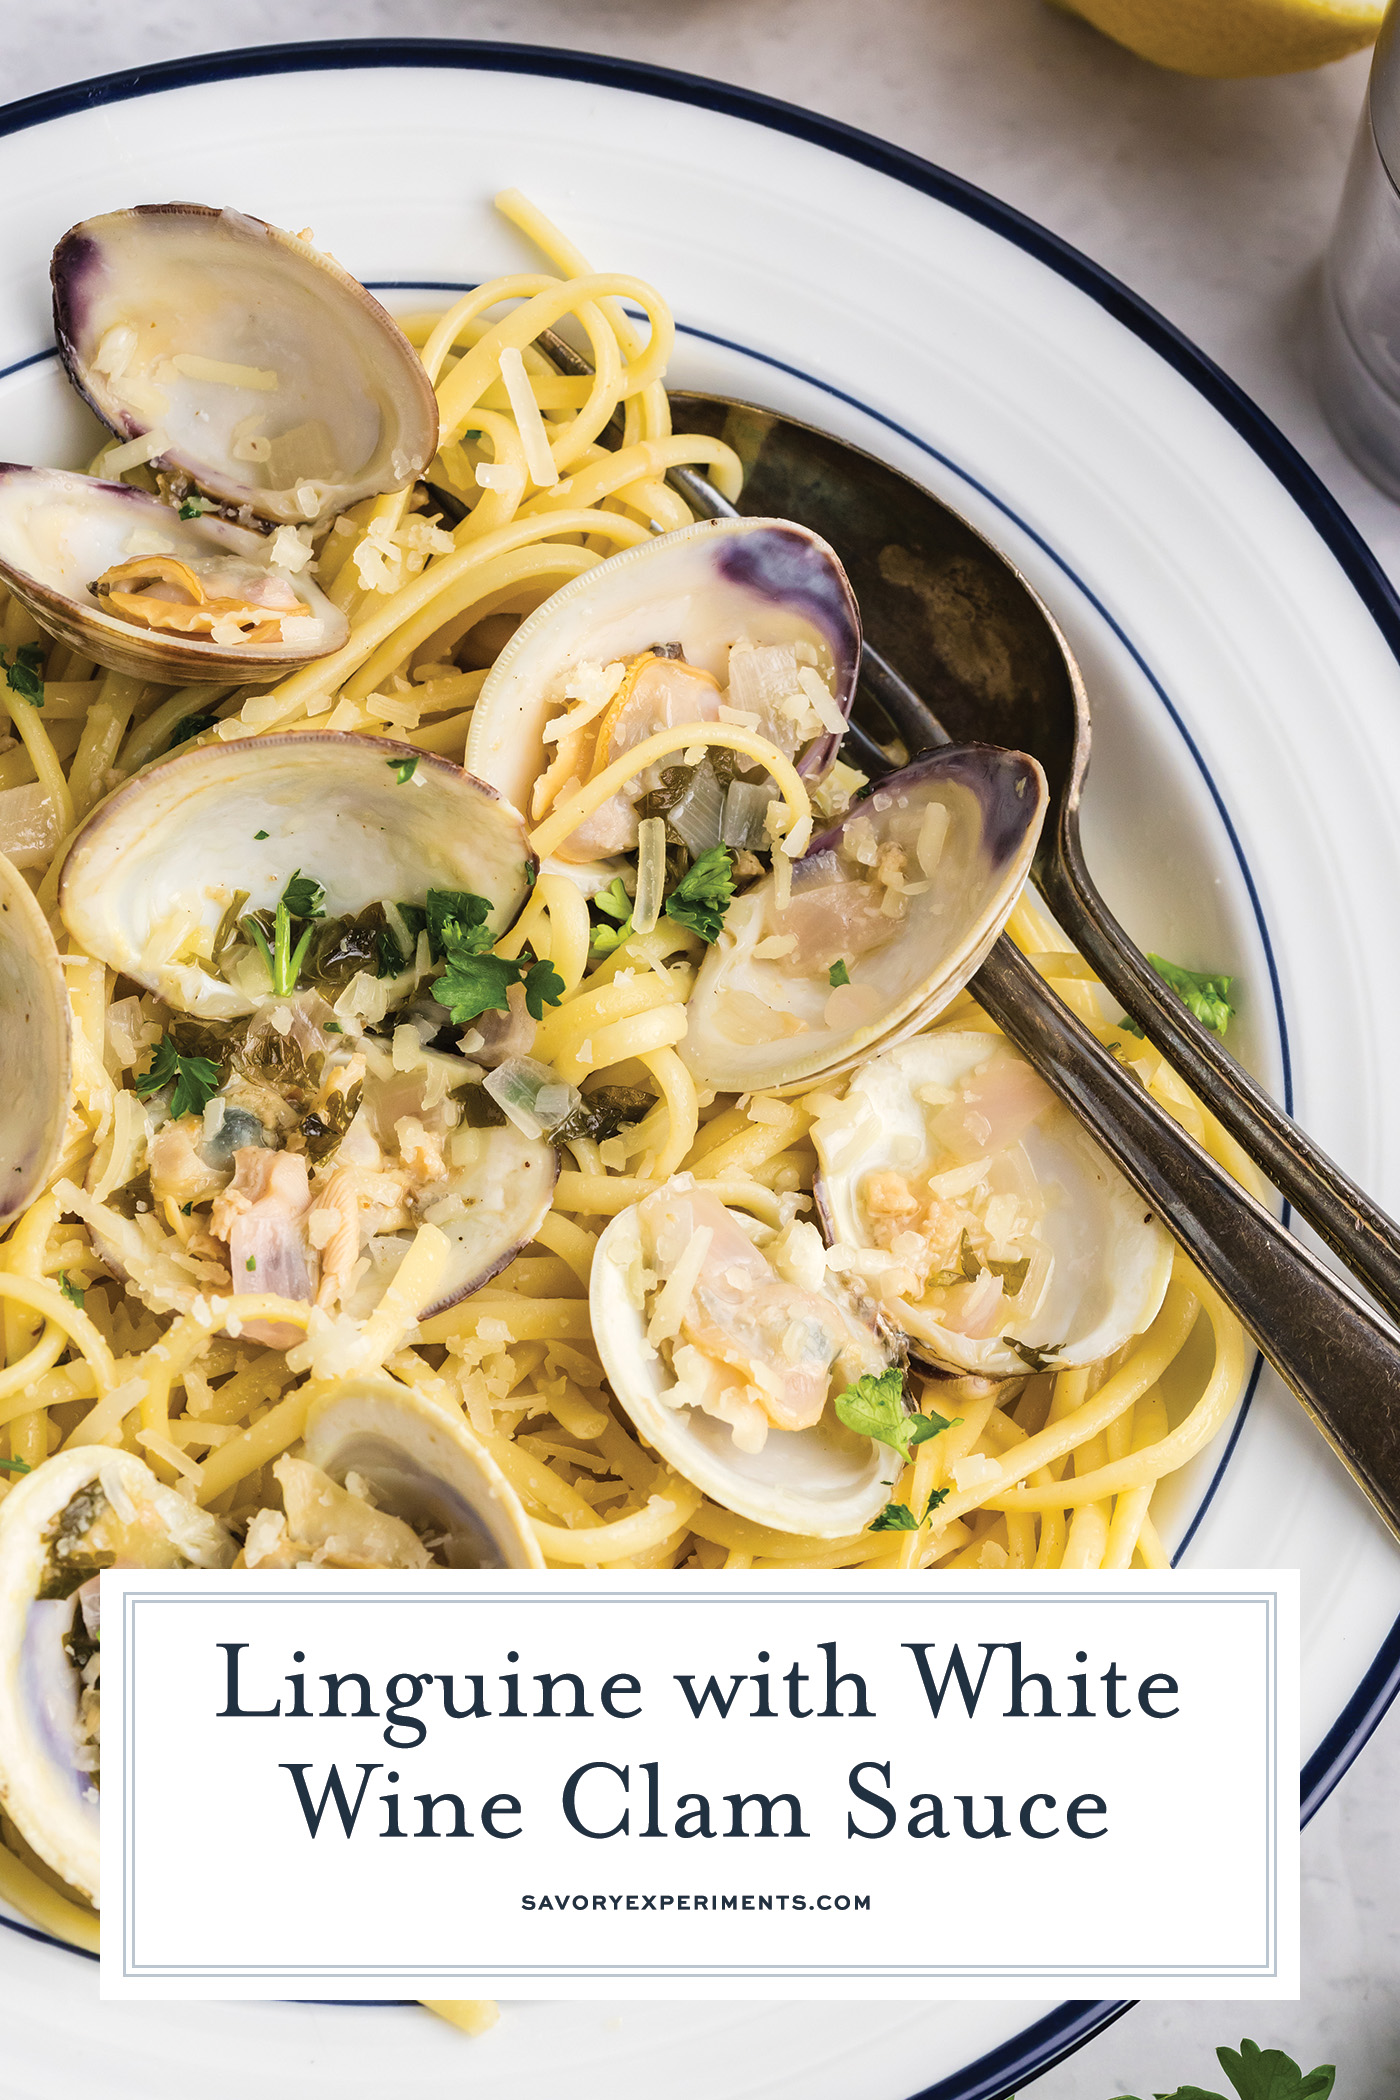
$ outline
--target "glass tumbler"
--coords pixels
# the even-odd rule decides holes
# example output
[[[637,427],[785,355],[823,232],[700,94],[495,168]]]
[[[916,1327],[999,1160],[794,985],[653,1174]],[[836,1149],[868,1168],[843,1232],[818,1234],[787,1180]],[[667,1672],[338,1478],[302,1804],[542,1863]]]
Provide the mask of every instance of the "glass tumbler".
[[[1377,41],[1361,121],[1332,238],[1325,258],[1317,386],[1322,405],[1340,442],[1363,471],[1390,495],[1400,499],[1400,0],[1391,0]]]

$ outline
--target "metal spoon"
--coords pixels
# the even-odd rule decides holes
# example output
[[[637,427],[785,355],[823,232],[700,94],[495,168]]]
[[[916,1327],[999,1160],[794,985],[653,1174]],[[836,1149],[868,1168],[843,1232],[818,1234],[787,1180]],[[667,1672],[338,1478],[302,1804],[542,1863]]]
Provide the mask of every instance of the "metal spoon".
[[[954,511],[906,477],[841,440],[764,410],[706,396],[678,394],[671,397],[679,427],[725,436],[746,461],[745,511],[795,518],[824,532],[838,548],[880,650],[866,649],[861,680],[911,753],[926,744],[983,739],[1031,752],[1046,770],[1053,806],[1034,865],[1037,884],[1067,933],[1130,1015],[1262,1170],[1393,1317],[1400,1321],[1400,1227],[1331,1160],[1164,984],[1108,908],[1083,860],[1078,812],[1090,757],[1090,716],[1082,675],[1060,629],[1036,594],[1002,554]],[[681,469],[674,478],[691,502],[713,509],[715,492],[701,475]],[[898,672],[898,664],[919,680],[919,693]],[[857,730],[864,762],[875,755]]]
[[[946,737],[942,717],[963,740],[991,740],[1035,751],[1054,785],[1073,781],[1075,805],[1087,760],[1089,711],[1060,631],[1009,562],[955,513],[904,477],[836,439],[748,404],[682,393],[671,397],[677,425],[724,437],[745,461],[745,511],[791,517],[830,537],[846,564],[870,625],[919,671],[940,712],[936,718],[882,653],[867,648],[862,676],[888,723],[911,750]],[[1244,1324],[1399,1540],[1400,1536],[1400,1336],[1219,1167],[1074,1016],[1008,939],[1001,938],[971,984],[979,1002],[1101,1144]],[[683,468],[669,477],[700,515],[735,514],[703,475]],[[896,587],[879,552],[891,546],[916,548],[924,592]],[[544,345],[565,371],[590,369],[557,337]],[[928,606],[928,627],[910,629],[909,601]],[[862,748],[881,770],[893,760],[868,736]],[[988,678],[988,643],[994,639],[1004,673]]]

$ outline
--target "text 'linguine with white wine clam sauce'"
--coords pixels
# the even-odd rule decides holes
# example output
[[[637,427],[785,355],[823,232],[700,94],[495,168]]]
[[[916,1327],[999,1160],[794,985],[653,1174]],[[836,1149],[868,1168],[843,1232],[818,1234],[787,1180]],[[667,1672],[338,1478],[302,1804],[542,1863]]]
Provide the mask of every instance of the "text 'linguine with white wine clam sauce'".
[[[546,262],[397,323],[312,242],[228,210],[150,205],[86,221],[54,251],[55,324],[68,374],[110,432],[87,467],[0,466],[0,578],[4,587],[0,776],[0,1897],[60,1937],[95,1945],[100,1738],[98,1572],[103,1566],[646,1568],[1123,1568],[1165,1565],[1151,1497],[1227,1420],[1246,1361],[1239,1328],[1093,1143],[977,1006],[966,985],[1004,930],[1159,1100],[1236,1172],[1240,1157],[1150,1047],[1126,1030],[1026,886],[1047,792],[1034,759],[985,745],[939,750],[872,784],[840,755],[860,658],[859,611],[833,548],[783,518],[696,522],[664,477],[687,464],[737,499],[742,466],[721,441],[672,433],[663,381],[674,328],[649,284],[590,266],[528,202],[512,192],[497,202]],[[562,375],[538,341],[561,323],[586,339],[593,376]],[[1176,989],[1223,1029],[1228,985],[1161,965]]]

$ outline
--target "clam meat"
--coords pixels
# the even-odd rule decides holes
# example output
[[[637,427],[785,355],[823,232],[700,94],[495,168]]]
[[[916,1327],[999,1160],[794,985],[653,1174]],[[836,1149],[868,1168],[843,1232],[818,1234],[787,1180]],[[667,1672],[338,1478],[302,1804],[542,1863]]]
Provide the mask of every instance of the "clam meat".
[[[55,469],[0,464],[0,579],[41,625],[68,646],[121,673],[169,684],[212,682],[264,685],[341,646],[349,632],[347,619],[303,572],[310,550],[296,534],[266,536],[213,514],[190,516],[134,486]]]
[[[780,1233],[754,1227],[687,1176],[680,1176],[616,1217],[602,1234],[593,1264],[590,1297],[593,1332],[613,1392],[643,1438],[678,1472],[724,1507],[778,1531],[837,1538],[864,1530],[887,1502],[901,1464],[893,1448],[853,1433],[838,1419],[832,1401],[861,1377],[885,1372],[891,1356],[875,1330],[867,1302],[827,1274],[825,1251],[815,1227],[794,1220]]]
[[[818,1212],[840,1269],[875,1295],[884,1319],[906,1339],[910,1352],[932,1367],[999,1377],[1091,1364],[1111,1355],[1152,1323],[1170,1281],[1172,1239],[1093,1141],[1020,1055],[1002,1038],[982,1031],[947,1029],[920,1035],[867,1061],[852,1077],[842,1100],[825,1105],[810,1132],[819,1159]]]
[[[468,739],[466,764],[537,820],[657,730],[725,720],[756,731],[813,778],[829,768],[851,707],[860,654],[859,615],[845,574],[829,545],[803,527],[770,519],[730,519],[697,523],[622,551],[573,579],[522,624],[498,657],[477,700]],[[687,836],[677,805],[684,796],[698,843],[720,844],[726,788],[751,762],[721,750],[686,764],[684,753],[638,774],[580,825],[558,850],[561,864],[581,869],[637,847],[639,804],[667,781],[670,822]]]
[[[883,780],[793,862],[786,901],[772,872],[732,902],[718,939],[705,955],[689,1005],[689,1026],[679,1050],[695,1075],[716,1089],[739,1092],[791,1086],[842,1071],[875,1046],[927,1025],[968,981],[999,934],[1026,878],[1047,805],[1045,777],[1035,759],[990,745],[942,748]]]

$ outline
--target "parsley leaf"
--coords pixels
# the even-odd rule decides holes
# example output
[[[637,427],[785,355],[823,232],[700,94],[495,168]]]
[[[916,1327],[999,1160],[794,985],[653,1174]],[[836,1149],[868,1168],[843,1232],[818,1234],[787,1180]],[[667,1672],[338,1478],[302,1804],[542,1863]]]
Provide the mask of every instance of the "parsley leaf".
[[[828,974],[829,984],[833,987],[845,986],[851,982],[848,967],[844,959],[838,959],[831,967]]]
[[[596,909],[618,922],[616,926],[593,926],[590,936],[590,953],[596,956],[605,956],[611,953],[630,936],[632,924],[632,901],[619,878],[614,878],[606,889],[596,894],[591,901]]]
[[[61,1295],[78,1309],[83,1309],[85,1292],[69,1280],[67,1272],[64,1270],[59,1272],[59,1284]]]
[[[133,1087],[143,1101],[174,1081],[171,1109],[172,1116],[177,1119],[187,1114],[201,1112],[217,1090],[219,1082],[218,1066],[202,1057],[181,1055],[168,1036],[163,1036],[147,1069],[136,1077]]]
[[[402,785],[406,784],[412,779],[418,764],[418,757],[416,754],[410,757],[385,761],[389,768],[395,772],[397,784]]]
[[[1215,2052],[1239,2100],[1327,2100],[1334,2088],[1335,2066],[1320,2066],[1306,2074],[1282,2050],[1261,2050],[1257,2044],[1243,2039],[1238,2052],[1222,2047]],[[1174,2094],[1158,2094],[1154,2100],[1222,2100],[1222,2096],[1192,2084],[1179,2087]]]
[[[488,954],[477,954],[462,946],[449,953],[446,969],[433,985],[433,995],[450,1013],[454,1022],[462,1026],[488,1010],[509,1011],[508,991],[511,985],[519,981],[522,973],[517,961]]]
[[[311,877],[303,875],[298,868],[289,880],[284,890],[281,901],[293,916],[304,919],[312,919],[324,916],[321,908],[326,894],[324,886]]]
[[[878,1377],[867,1374],[835,1398],[834,1407],[839,1420],[855,1433],[889,1445],[907,1461],[913,1447],[954,1424],[937,1414],[906,1413],[903,1404],[903,1373],[893,1365]]]
[[[526,971],[524,977],[526,1009],[533,1020],[542,1021],[544,1004],[558,1005],[565,990],[563,978],[555,971],[551,961],[535,961]]]
[[[931,1491],[922,1518],[916,1518],[912,1509],[903,1504],[891,1501],[869,1527],[869,1531],[916,1531],[929,1521],[933,1513],[947,1498],[951,1490],[945,1487]]]
[[[1202,1024],[1223,1038],[1236,1010],[1227,997],[1233,978],[1219,973],[1196,973],[1154,954],[1149,954],[1147,959],[1156,973],[1181,1000]],[[1144,1030],[1129,1017],[1123,1016],[1119,1024],[1131,1035],[1141,1038]]]
[[[663,908],[665,914],[709,943],[718,939],[733,892],[733,856],[720,845],[710,849],[698,858],[672,891]]]
[[[215,726],[218,718],[213,713],[194,713],[180,718],[172,732],[166,750],[173,750],[183,743],[203,734]]]
[[[472,893],[429,888],[425,902],[426,924],[433,956],[440,959],[449,941],[472,952],[479,952],[490,945],[490,937],[485,931],[484,923],[491,912],[488,899]]]
[[[180,503],[178,515],[182,520],[189,521],[201,517],[211,506],[204,498],[197,496],[188,496]]]
[[[255,841],[262,841],[267,839],[270,834],[265,830],[259,830],[254,835]]]
[[[28,1474],[32,1469],[28,1463],[21,1458],[0,1459],[0,1472],[11,1473],[19,1475]]]
[[[40,708],[44,706],[43,653],[40,644],[24,644],[16,648],[13,662],[9,657],[8,651],[0,648],[0,664],[4,665],[7,686],[23,699]]]

